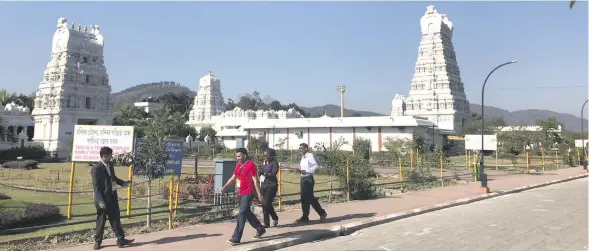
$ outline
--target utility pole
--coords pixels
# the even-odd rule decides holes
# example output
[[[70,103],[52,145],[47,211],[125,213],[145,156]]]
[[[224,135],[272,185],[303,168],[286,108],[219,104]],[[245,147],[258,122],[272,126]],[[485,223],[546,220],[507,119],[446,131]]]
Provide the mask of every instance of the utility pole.
[[[337,88],[337,90],[340,94],[340,113],[341,117],[344,117],[344,94],[346,90],[346,86],[344,85],[338,85]]]

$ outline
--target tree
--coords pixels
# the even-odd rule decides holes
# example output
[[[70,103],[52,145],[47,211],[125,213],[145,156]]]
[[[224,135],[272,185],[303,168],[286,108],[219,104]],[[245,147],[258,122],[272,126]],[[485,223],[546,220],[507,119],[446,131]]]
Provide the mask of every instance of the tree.
[[[282,106],[280,102],[276,100],[274,100],[269,103],[269,108],[272,110],[282,110],[283,107]]]
[[[538,137],[539,133],[526,130],[525,126],[518,126],[509,131],[498,134],[498,141],[502,143],[503,151],[507,153],[511,153],[517,155],[523,152],[534,143],[540,142]]]
[[[399,160],[404,158],[409,155],[411,151],[417,149],[417,145],[413,140],[404,138],[398,138],[386,137],[383,143],[383,145],[391,155],[393,159],[393,163],[398,163]]]
[[[117,105],[115,112],[115,116],[113,120],[113,125],[126,126],[132,126],[137,125],[143,120],[149,117],[148,113],[147,113],[142,109],[138,107],[127,105]]]
[[[6,105],[8,102],[10,96],[9,95],[6,89],[2,89],[1,91],[0,89],[0,102],[3,104],[1,105]]]
[[[144,135],[141,139],[141,144],[137,152],[135,153],[133,173],[137,175],[141,175],[146,177],[148,181],[147,184],[147,226],[151,228],[151,184],[153,180],[163,178],[166,173],[166,164],[169,159],[169,156],[165,149],[165,140],[169,139],[170,137],[168,125],[164,121],[156,120],[151,120],[144,130]]]
[[[506,124],[502,117],[493,117],[485,119],[485,125],[484,134],[494,134],[500,131]],[[472,122],[467,125],[461,129],[460,134],[462,135],[480,133],[482,128],[482,117],[476,113],[472,113]]]
[[[576,2],[577,1],[573,0],[572,1],[571,0],[569,4],[570,8],[571,9],[572,9],[574,5]]]
[[[151,114],[152,118],[144,121],[144,123],[148,123],[155,120],[166,124],[166,134],[171,138],[185,140],[183,139],[189,135],[196,135],[196,131],[193,127],[186,125],[183,115],[179,112],[174,112],[167,108],[155,109]]]
[[[225,105],[227,110],[232,110],[236,107],[239,107],[243,110],[287,110],[293,108],[306,118],[310,115],[303,110],[295,103],[291,103],[287,105],[282,105],[278,100],[273,100],[267,103],[262,99],[260,93],[255,91],[251,94],[246,94],[239,97],[236,104],[232,99],[228,99],[228,101]]]
[[[187,120],[194,101],[194,97],[191,97],[188,92],[183,92],[178,94],[174,93],[168,93],[157,99],[164,102],[164,106],[174,112],[180,113],[185,120]]]
[[[551,147],[555,144],[562,143],[563,139],[559,133],[555,131],[561,126],[562,128],[562,123],[560,123],[555,117],[551,117],[545,120],[537,120],[536,125],[541,127],[542,138],[541,141],[543,147]]]
[[[217,133],[212,127],[208,126],[206,127],[202,127],[199,132],[198,135],[198,140],[200,141],[204,141],[206,136],[209,136],[211,140],[211,143],[215,143],[216,141],[216,135]]]
[[[237,106],[233,100],[232,99],[228,99],[227,103],[225,105],[226,110],[228,111],[233,110],[236,106],[237,108]]]

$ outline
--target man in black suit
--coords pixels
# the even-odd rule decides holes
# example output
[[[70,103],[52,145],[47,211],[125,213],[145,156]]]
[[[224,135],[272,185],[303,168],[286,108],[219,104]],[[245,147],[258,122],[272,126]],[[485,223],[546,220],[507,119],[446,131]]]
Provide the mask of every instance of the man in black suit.
[[[100,150],[100,156],[101,160],[93,166],[91,171],[92,177],[94,194],[97,212],[96,226],[94,240],[94,250],[100,249],[103,237],[104,229],[107,217],[113,230],[117,239],[117,245],[121,248],[130,244],[135,240],[131,239],[125,239],[125,235],[120,222],[120,211],[117,192],[113,187],[113,182],[114,182],[123,187],[127,187],[130,183],[117,178],[114,171],[114,167],[112,163],[112,158],[113,150],[108,147],[102,147]]]

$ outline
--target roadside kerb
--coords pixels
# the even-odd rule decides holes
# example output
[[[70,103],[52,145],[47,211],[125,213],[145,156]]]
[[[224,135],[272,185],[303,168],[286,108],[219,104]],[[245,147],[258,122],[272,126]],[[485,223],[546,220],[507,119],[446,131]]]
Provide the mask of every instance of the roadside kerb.
[[[350,223],[332,228],[329,230],[317,230],[310,234],[300,234],[284,237],[280,240],[274,240],[251,244],[246,246],[229,249],[227,251],[266,251],[279,249],[315,241],[347,235],[359,230],[387,223],[414,216],[444,209],[468,204],[479,201],[533,189],[551,185],[588,177],[588,173],[574,176],[570,176],[566,178],[560,179],[504,190],[479,195],[456,200],[406,211],[387,215],[374,217],[370,219]]]

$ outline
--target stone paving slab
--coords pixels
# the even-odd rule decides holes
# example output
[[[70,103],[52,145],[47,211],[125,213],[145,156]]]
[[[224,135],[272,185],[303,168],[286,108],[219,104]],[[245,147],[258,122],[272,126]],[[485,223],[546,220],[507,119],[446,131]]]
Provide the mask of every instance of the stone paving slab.
[[[347,236],[293,246],[281,250],[288,251],[331,250],[346,251],[369,250],[389,251],[432,250],[446,251],[451,250],[474,250],[478,251],[489,250],[503,251],[510,250],[516,251],[531,250],[564,250],[568,251],[587,250],[588,236],[587,218],[588,179],[579,179],[571,181],[476,202],[467,205],[445,209],[361,230]]]
[[[325,206],[328,216],[327,222],[321,225],[317,222],[318,216],[312,212],[311,217],[313,221],[309,224],[301,225],[290,224],[301,215],[299,210],[279,212],[280,226],[276,228],[269,228],[265,238],[256,241],[251,238],[256,232],[250,227],[246,226],[241,246],[233,247],[226,242],[230,237],[235,226],[234,220],[219,223],[198,225],[190,227],[140,235],[129,237],[136,239],[136,244],[125,249],[128,250],[158,250],[162,249],[185,250],[205,250],[209,251],[232,250],[272,250],[309,241],[332,237],[343,231],[355,230],[372,225],[393,220],[397,217],[408,217],[412,215],[403,215],[410,211],[414,214],[434,209],[440,206],[448,207],[452,202],[465,204],[475,200],[479,200],[494,196],[498,196],[503,193],[494,193],[480,196],[478,183],[465,184],[419,191],[415,191],[381,199],[335,204]],[[515,191],[529,189],[532,184],[546,185],[550,182],[566,179],[583,173],[580,168],[570,168],[538,174],[506,175],[489,176],[489,186],[492,191],[510,190],[515,189]],[[91,244],[85,244],[57,250],[67,251],[92,250]],[[110,250],[109,246],[114,247],[114,240],[104,240],[105,250]]]

